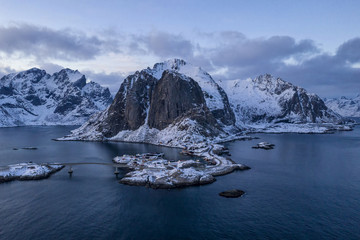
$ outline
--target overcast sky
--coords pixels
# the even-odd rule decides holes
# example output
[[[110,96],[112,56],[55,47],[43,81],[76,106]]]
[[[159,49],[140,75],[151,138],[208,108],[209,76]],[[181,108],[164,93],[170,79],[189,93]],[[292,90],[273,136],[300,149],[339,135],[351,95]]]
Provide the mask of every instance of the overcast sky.
[[[343,95],[352,97],[360,93],[360,1],[287,1],[239,1],[184,0],[180,1],[165,0],[141,1],[98,1],[84,0],[38,1],[0,0],[0,76],[11,72],[25,70],[35,66],[52,73],[65,67],[81,71],[90,79],[110,88],[114,92],[118,89],[123,78],[134,72],[170,58],[181,58],[208,71],[216,79],[226,80],[233,79],[242,79],[268,73],[303,87],[323,97],[335,97]]]

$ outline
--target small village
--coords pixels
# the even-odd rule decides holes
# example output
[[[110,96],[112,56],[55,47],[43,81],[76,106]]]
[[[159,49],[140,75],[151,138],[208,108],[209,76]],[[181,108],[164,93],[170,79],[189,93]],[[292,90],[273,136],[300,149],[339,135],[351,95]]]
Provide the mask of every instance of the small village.
[[[224,154],[230,155],[230,154],[227,148],[218,144],[211,144],[209,145],[199,144],[188,147],[186,146],[182,149],[181,154],[194,157],[195,159],[174,161],[165,159],[164,153],[147,153],[141,154],[116,156],[113,160],[114,163],[122,164],[126,164],[131,171],[126,174],[119,182],[130,185],[142,185],[154,188],[172,188],[193,185],[200,185],[210,183],[215,181],[215,176],[223,175],[231,172],[235,170],[245,170],[250,168],[241,164],[237,164],[229,158],[220,156]]]

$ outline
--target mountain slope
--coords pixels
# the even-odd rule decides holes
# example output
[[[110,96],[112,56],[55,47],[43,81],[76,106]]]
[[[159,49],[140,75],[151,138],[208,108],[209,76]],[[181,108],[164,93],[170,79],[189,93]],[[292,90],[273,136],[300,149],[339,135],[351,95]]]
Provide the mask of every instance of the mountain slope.
[[[325,102],[328,107],[334,111],[338,113],[344,117],[355,117],[359,118],[360,116],[360,93],[357,97],[353,98],[347,98],[345,97],[329,99],[325,99]]]
[[[108,89],[102,87],[98,84],[93,82],[86,83],[86,77],[79,72],[68,69],[64,69],[52,75],[47,74],[44,70],[33,68],[26,71],[10,74],[5,76],[0,79],[0,127],[31,125],[78,125],[83,123],[93,114],[104,109],[112,102],[112,98]]]
[[[121,85],[119,90],[109,108],[91,119],[80,128],[73,131],[71,135],[64,138],[64,140],[102,140],[106,139],[122,141],[141,142],[160,144],[171,146],[178,146],[187,142],[194,142],[203,141],[209,138],[225,138],[238,131],[235,125],[235,117],[224,91],[207,73],[200,69],[188,64],[182,60],[176,59],[156,64],[152,69],[148,68],[127,77]]]
[[[235,122],[235,116],[230,106],[229,101],[227,95],[223,89],[214,81],[210,75],[199,67],[196,67],[191,64],[187,63],[183,60],[179,59],[173,59],[164,62],[155,64],[152,69],[149,68],[145,70],[155,78],[159,80],[165,70],[171,70],[179,73],[191,78],[198,83],[203,92],[206,102],[207,106],[221,125],[233,125]]]
[[[342,117],[326,107],[323,101],[317,95],[309,94],[303,89],[280,79],[276,79],[269,75],[260,76],[253,80],[249,79],[244,81],[235,80],[221,83],[226,91],[215,82],[208,73],[181,60],[176,59],[155,64],[153,68],[149,68],[136,72],[125,79],[109,108],[94,116],[82,126],[60,140],[87,140],[101,141],[105,140],[118,141],[141,142],[179,147],[184,145],[206,141],[215,142],[238,138],[242,128],[248,131],[321,133],[336,129],[349,130],[345,127],[333,127],[343,122]]]
[[[253,79],[228,81],[221,83],[223,87],[227,92],[236,116],[237,125],[244,127],[248,125],[255,126],[271,125],[281,123],[295,123],[299,124],[312,123],[332,123],[336,124],[341,123],[343,119],[338,114],[327,108],[324,102],[316,94],[310,94],[304,89],[296,86],[279,78],[275,78],[270,75],[266,74]]]

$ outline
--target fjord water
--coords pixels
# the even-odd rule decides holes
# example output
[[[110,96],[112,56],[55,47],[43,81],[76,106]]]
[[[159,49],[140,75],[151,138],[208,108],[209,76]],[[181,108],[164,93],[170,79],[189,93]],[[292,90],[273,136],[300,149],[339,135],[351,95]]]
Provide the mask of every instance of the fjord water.
[[[118,183],[111,166],[93,165],[74,166],[74,175],[70,178],[65,168],[48,179],[36,181],[17,181],[0,184],[0,239],[360,239],[360,130],[358,126],[354,131],[323,135],[285,134],[255,134],[261,139],[248,141],[239,141],[228,143],[233,160],[252,166],[251,170],[218,177],[215,183],[203,186],[169,190],[156,190],[143,187],[126,186]],[[109,162],[116,155],[146,152],[164,152],[169,159],[181,159],[178,149],[167,148],[143,144],[82,142],[59,142],[50,140],[67,134],[72,127],[16,127],[18,128],[0,128],[0,165],[4,165],[32,161],[37,163],[46,162]],[[217,196],[220,191],[237,188],[247,191],[243,197],[236,199],[228,199]],[[250,148],[260,141],[266,141],[276,144],[275,149],[269,151]],[[20,147],[36,146],[39,150],[12,150]]]

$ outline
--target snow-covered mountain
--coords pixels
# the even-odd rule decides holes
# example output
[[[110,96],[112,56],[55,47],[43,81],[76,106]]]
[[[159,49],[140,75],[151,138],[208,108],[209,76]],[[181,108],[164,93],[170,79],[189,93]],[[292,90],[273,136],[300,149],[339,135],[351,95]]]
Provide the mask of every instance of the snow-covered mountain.
[[[153,68],[149,68],[136,72],[125,79],[109,108],[93,117],[83,125],[61,140],[106,140],[150,143],[176,147],[196,142],[209,141],[221,141],[238,137],[242,129],[261,129],[269,132],[327,132],[333,126],[342,122],[342,117],[326,107],[324,103],[319,97],[280,79],[276,79],[269,75],[261,76],[253,80],[238,81],[238,80],[221,83],[224,89],[215,82],[210,75],[201,69],[178,59],[175,59],[155,64]]]
[[[186,142],[195,142],[218,138],[226,138],[239,131],[235,126],[235,117],[230,105],[226,94],[222,88],[212,79],[210,75],[201,69],[178,59],[175,59],[156,64],[152,67],[136,72],[125,79],[109,108],[91,119],[80,128],[64,139],[100,140],[107,139],[122,141],[155,143],[171,146],[178,146]]]
[[[31,125],[79,125],[84,123],[93,114],[103,110],[112,102],[112,98],[109,89],[105,88],[94,82],[86,82],[86,78],[80,72],[68,69],[64,69],[51,75],[47,74],[44,70],[34,68],[18,73],[13,73],[5,76],[0,79],[0,127]]]
[[[218,85],[208,73],[199,67],[194,66],[180,59],[173,59],[160,63],[155,64],[152,69],[148,68],[144,70],[155,78],[159,80],[165,70],[171,70],[191,78],[196,81],[202,90],[207,106],[218,121],[222,125],[233,125],[235,122],[235,117],[233,112],[230,106],[229,101],[227,95],[223,89]]]
[[[268,74],[259,76],[254,79],[238,80],[220,82],[222,86],[226,91],[235,114],[238,127],[245,127],[249,126],[259,128],[266,126],[271,126],[275,124],[286,123],[306,124],[307,123],[333,123],[337,124],[343,121],[342,117],[328,108],[318,95],[308,93],[305,89],[296,86],[279,78],[275,78]]]
[[[348,98],[344,97],[328,99],[325,99],[325,102],[328,107],[334,111],[338,113],[344,117],[355,117],[360,118],[360,94],[353,98]]]

